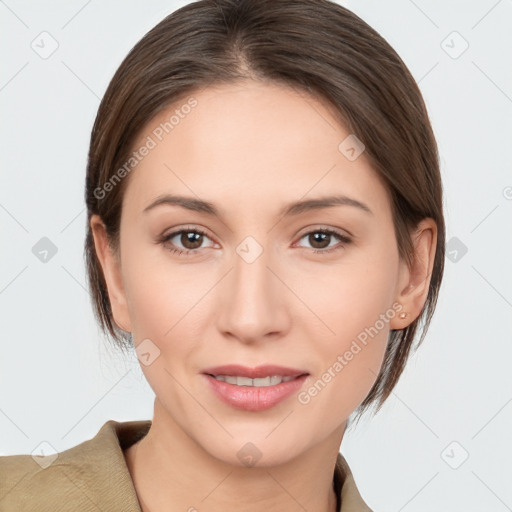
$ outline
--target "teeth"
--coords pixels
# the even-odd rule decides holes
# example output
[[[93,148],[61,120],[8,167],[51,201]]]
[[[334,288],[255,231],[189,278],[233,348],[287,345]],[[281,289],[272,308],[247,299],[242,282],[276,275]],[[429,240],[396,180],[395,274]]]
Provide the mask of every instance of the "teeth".
[[[296,377],[290,376],[269,376],[262,378],[258,378],[252,379],[247,377],[239,376],[235,376],[219,375],[213,377],[217,380],[240,386],[265,387],[279,384],[283,382],[288,382]]]

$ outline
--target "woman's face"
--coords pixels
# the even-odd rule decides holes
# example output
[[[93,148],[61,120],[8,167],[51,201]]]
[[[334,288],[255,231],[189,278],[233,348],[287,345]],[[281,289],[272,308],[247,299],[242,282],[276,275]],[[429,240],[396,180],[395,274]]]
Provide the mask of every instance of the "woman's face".
[[[124,196],[121,221],[119,287],[109,280],[109,291],[116,323],[133,335],[143,371],[168,419],[207,452],[231,464],[241,464],[240,452],[254,450],[263,465],[288,460],[323,441],[341,437],[348,417],[368,394],[380,370],[390,328],[406,327],[398,317],[398,299],[404,279],[405,266],[399,259],[388,194],[354,138],[319,100],[280,85],[241,82],[203,90],[157,116],[143,131],[133,149],[140,150]],[[296,380],[269,386],[269,380],[220,382],[208,374],[237,374],[236,369],[214,370],[222,365],[240,365],[249,369],[266,365],[285,367]],[[182,205],[163,202],[150,206],[167,195],[186,198]],[[282,369],[264,369],[262,377],[288,373]]]

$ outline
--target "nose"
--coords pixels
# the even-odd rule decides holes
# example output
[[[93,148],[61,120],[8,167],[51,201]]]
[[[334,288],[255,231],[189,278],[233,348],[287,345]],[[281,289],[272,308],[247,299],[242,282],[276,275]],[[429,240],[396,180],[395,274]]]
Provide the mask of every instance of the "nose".
[[[243,252],[235,253],[231,272],[226,276],[219,291],[220,297],[217,303],[219,309],[217,317],[218,328],[223,335],[231,337],[245,344],[252,344],[264,342],[270,338],[275,339],[284,335],[290,327],[290,318],[287,303],[289,291],[279,276],[279,269],[271,262],[270,251],[264,251],[253,261],[245,256]]]

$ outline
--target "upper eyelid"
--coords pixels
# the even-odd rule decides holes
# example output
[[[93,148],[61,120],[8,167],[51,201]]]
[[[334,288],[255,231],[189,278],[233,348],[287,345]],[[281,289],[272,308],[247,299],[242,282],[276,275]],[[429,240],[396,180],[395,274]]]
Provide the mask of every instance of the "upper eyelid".
[[[339,228],[330,227],[326,226],[320,226],[308,226],[300,235],[301,238],[306,235],[311,233],[325,231],[329,232],[336,235],[348,238],[353,238],[353,235],[346,230]]]

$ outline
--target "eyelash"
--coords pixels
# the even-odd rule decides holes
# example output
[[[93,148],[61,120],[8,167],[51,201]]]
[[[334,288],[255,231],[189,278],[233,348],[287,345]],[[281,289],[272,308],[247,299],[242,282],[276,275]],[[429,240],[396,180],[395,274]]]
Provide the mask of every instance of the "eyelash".
[[[300,239],[312,234],[320,233],[337,237],[343,244],[347,245],[352,242],[350,238],[334,230],[323,228],[315,229],[302,235]],[[159,241],[160,243],[165,244],[177,235],[184,233],[195,233],[209,238],[205,232],[197,228],[191,229],[180,229],[162,237]],[[199,251],[196,248],[195,250],[187,249],[183,250],[178,248],[167,248],[171,253],[176,254],[176,253],[180,256],[184,255],[187,256],[191,253]],[[311,249],[312,253],[323,254],[329,254],[345,247],[342,245],[327,249]]]

